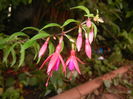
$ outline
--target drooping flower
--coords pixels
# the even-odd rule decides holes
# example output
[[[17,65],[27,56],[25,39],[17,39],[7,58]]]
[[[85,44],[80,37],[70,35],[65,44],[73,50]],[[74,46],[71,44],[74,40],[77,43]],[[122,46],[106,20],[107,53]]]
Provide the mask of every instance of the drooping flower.
[[[42,47],[40,49],[38,57],[39,55],[39,57],[43,56],[46,51],[48,43],[50,38],[48,37]]]
[[[91,59],[91,52],[92,54],[90,43],[88,38],[86,38],[85,43],[85,51],[87,56]]]
[[[92,43],[94,36],[93,30],[92,28],[89,34],[89,39],[90,45]]]
[[[61,61],[63,68],[63,72],[65,72],[65,66],[66,68],[65,63],[61,55],[60,56],[61,49],[61,45],[63,38],[64,37],[61,37],[59,43],[56,48],[55,52],[46,59],[43,63],[39,69],[42,69],[44,66],[46,62],[50,61],[48,65],[47,71],[48,77],[49,75],[47,82],[46,81],[46,86],[47,86],[49,78],[52,76],[52,72],[55,71],[57,71],[59,67]]]
[[[81,73],[78,65],[78,61],[77,63],[78,60],[81,64],[84,64],[80,59],[75,56],[75,50],[71,50],[71,54],[69,58],[68,58],[66,62],[66,66],[68,66],[68,68],[70,71],[74,71],[76,68],[76,70],[80,75]]]
[[[86,22],[87,27],[89,27],[90,28],[92,23],[91,22],[90,18],[88,18]]]
[[[80,50],[82,46],[82,31],[81,27],[79,27],[77,40],[76,43],[77,50],[80,51]]]

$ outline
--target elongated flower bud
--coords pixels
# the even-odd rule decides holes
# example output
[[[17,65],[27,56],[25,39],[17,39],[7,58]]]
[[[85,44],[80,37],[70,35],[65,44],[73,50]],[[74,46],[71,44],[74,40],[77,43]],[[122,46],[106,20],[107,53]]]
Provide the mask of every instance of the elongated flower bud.
[[[89,27],[90,28],[92,23],[91,22],[91,21],[89,17],[88,20],[86,22],[87,27]]]
[[[45,42],[41,48],[39,52],[39,57],[43,56],[47,48],[48,43],[50,38],[48,37]]]
[[[92,43],[94,36],[93,29],[92,29],[89,34],[89,39],[90,45]]]
[[[77,48],[79,52],[82,46],[82,30],[80,26],[78,32],[79,32],[78,35],[76,43],[76,46]]]
[[[56,48],[56,52],[60,53],[61,49],[62,49],[62,45],[61,45],[63,40],[63,36],[61,36],[60,40],[59,38],[59,43]]]
[[[86,38],[85,43],[85,50],[86,54],[90,59],[91,57],[91,47],[89,41],[90,40]]]

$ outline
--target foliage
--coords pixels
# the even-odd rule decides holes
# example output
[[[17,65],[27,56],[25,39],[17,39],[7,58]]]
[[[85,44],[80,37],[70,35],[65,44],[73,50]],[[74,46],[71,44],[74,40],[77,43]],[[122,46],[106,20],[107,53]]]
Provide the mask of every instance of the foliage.
[[[23,66],[27,66],[31,70],[20,72],[16,75],[14,75],[18,78],[12,77],[8,77],[6,81],[6,85],[3,83],[5,78],[0,75],[0,85],[3,91],[4,87],[4,91],[2,97],[5,98],[9,98],[14,99],[20,97],[23,92],[25,87],[29,86],[41,91],[43,96],[49,95],[51,93],[55,94],[60,93],[64,90],[68,89],[74,86],[76,86],[82,82],[82,76],[85,76],[85,80],[84,82],[93,76],[99,76],[112,70],[117,69],[121,64],[124,59],[128,59],[132,60],[133,50],[133,26],[132,15],[133,17],[131,1],[129,0],[126,1],[122,0],[106,0],[108,1],[93,0],[87,1],[89,0],[74,1],[70,0],[70,2],[66,1],[64,5],[67,9],[75,5],[84,5],[87,7],[79,6],[71,8],[72,16],[64,22],[58,25],[55,21],[44,26],[43,25],[45,20],[40,20],[43,22],[37,27],[31,27],[33,26],[23,28],[20,32],[15,32],[10,35],[6,35],[9,34],[4,32],[0,34],[0,50],[3,51],[1,55],[2,55],[2,60],[0,69],[5,71],[13,67],[17,71],[22,70]],[[62,74],[61,69],[57,72],[54,72],[53,76],[49,85],[46,89],[44,86],[44,82],[47,78],[43,72],[47,70],[45,69],[42,71],[38,71],[36,67],[34,67],[36,63],[42,62],[41,58],[38,58],[38,53],[41,45],[46,38],[50,36],[52,38],[48,46],[48,50],[46,54],[43,58],[48,55],[51,55],[55,50],[55,45],[57,44],[58,36],[60,36],[62,32],[74,26],[77,26],[81,24],[81,20],[85,20],[88,17],[92,18],[95,17],[99,19],[104,20],[104,23],[99,25],[99,22],[91,23],[93,24],[95,36],[97,35],[97,38],[95,38],[95,44],[93,44],[93,59],[91,60],[84,58],[84,54],[82,52],[78,55],[88,64],[82,65],[81,63],[80,67],[83,75],[78,76],[75,72],[71,82],[69,79],[72,73],[68,72],[66,79]],[[8,12],[7,8],[12,4],[13,9],[16,9],[19,4],[31,4],[31,0],[26,0],[12,1],[14,0],[9,1],[1,0],[0,3],[0,12],[2,13],[0,16],[1,17],[0,22],[0,32],[7,30],[4,28],[7,27],[3,24],[4,20],[8,19],[7,16]],[[75,42],[75,38],[77,35],[76,31],[66,34],[64,43],[63,41],[64,47],[61,49],[65,52],[70,48],[69,42],[66,41],[70,39],[70,42]],[[108,53],[98,53],[94,51],[105,46],[111,49],[108,56]],[[55,3],[55,1],[49,0],[46,7],[48,7],[50,3],[51,5]],[[105,87],[109,87],[111,82],[105,81]],[[99,56],[104,56],[104,60],[98,60]],[[61,53],[66,57],[68,53]],[[19,88],[13,87],[17,85],[15,84],[19,84]],[[96,13],[92,15],[90,12]],[[78,11],[75,9],[81,9]],[[85,25],[84,28],[88,28]],[[102,16],[102,19],[100,17],[98,16]],[[53,16],[48,17],[47,19]],[[80,79],[79,81],[76,79]],[[60,6],[56,7],[59,8]],[[42,28],[38,27],[41,26]],[[50,12],[52,11],[47,11]],[[4,71],[2,74],[3,75]],[[0,94],[1,96],[1,91]]]

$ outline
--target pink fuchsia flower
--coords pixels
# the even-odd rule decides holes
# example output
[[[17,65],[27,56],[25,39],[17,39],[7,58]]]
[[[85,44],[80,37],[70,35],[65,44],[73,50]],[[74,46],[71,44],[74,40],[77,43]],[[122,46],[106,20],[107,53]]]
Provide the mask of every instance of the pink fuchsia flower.
[[[69,58],[68,58],[66,62],[66,66],[68,66],[68,68],[70,71],[74,71],[76,69],[79,74],[81,74],[78,64],[78,62],[76,61],[78,61],[83,64],[84,64],[80,59],[75,56],[75,50],[71,50],[71,54]]]
[[[90,28],[92,23],[91,22],[90,18],[88,18],[86,22],[87,27],[89,27]]]
[[[94,36],[93,30],[92,28],[89,34],[89,39],[90,45],[92,43]]]
[[[39,53],[39,57],[43,56],[46,51],[48,43],[50,38],[48,37],[43,45],[40,49]]]
[[[82,46],[82,31],[81,27],[79,27],[77,40],[76,43],[77,50],[80,51],[80,50]]]
[[[87,56],[91,59],[91,52],[92,54],[91,47],[89,41],[88,37],[87,39],[86,37],[85,44],[85,51]]]
[[[46,62],[50,61],[48,65],[47,71],[48,77],[49,75],[47,82],[46,81],[46,86],[47,86],[49,79],[52,75],[53,70],[54,71],[57,71],[59,67],[60,63],[61,62],[63,66],[63,72],[65,72],[65,66],[66,68],[65,63],[61,55],[60,56],[61,49],[61,45],[63,38],[64,37],[61,37],[59,43],[56,48],[55,52],[46,59],[43,63],[39,69],[42,69],[44,66]]]

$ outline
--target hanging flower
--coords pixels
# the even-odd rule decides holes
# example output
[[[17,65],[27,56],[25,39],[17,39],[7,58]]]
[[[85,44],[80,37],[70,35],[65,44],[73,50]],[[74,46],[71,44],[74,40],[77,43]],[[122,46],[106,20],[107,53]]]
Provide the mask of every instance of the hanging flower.
[[[82,31],[81,27],[79,27],[77,40],[76,42],[76,46],[78,50],[79,52],[82,46]]]
[[[91,57],[91,52],[92,54],[91,50],[91,47],[89,41],[88,37],[87,39],[86,37],[85,44],[85,50],[86,54],[90,59]]]
[[[90,28],[92,23],[91,22],[90,18],[88,18],[86,22],[87,27]]]
[[[71,54],[69,58],[68,58],[66,62],[66,66],[68,66],[68,68],[70,71],[74,71],[76,68],[76,71],[80,74],[81,74],[78,64],[78,62],[76,61],[78,61],[83,64],[84,64],[80,59],[75,56],[75,50],[71,50]]]
[[[39,69],[42,69],[44,66],[46,62],[50,61],[48,65],[47,72],[48,76],[49,76],[47,81],[46,84],[47,87],[49,79],[52,75],[52,72],[55,71],[57,71],[59,67],[60,63],[61,62],[63,66],[63,72],[65,72],[65,67],[66,67],[63,59],[61,55],[60,56],[61,49],[61,45],[63,38],[64,37],[61,37],[59,43],[56,48],[55,52],[46,59],[43,63]]]
[[[39,54],[39,58],[44,55],[44,54],[46,51],[48,43],[50,38],[48,37],[43,45],[40,49]]]
[[[93,30],[92,28],[89,34],[89,39],[90,45],[92,43],[94,36]]]

